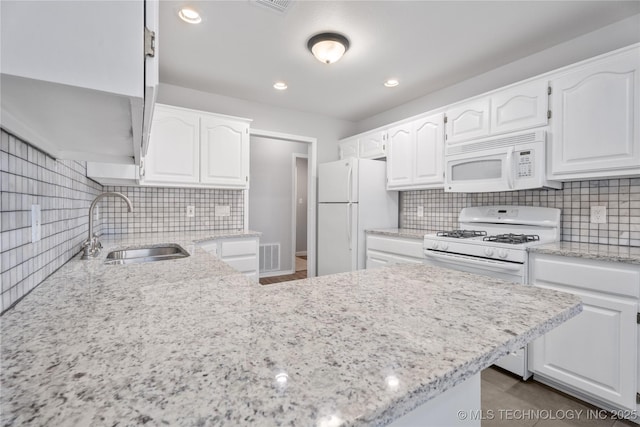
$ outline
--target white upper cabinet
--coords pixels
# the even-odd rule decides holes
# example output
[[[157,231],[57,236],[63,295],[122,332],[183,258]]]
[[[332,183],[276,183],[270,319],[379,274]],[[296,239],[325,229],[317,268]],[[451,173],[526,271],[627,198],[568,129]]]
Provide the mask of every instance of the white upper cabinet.
[[[495,93],[490,96],[490,104],[491,108],[490,117],[490,130],[491,134],[495,134],[516,131],[546,125],[548,121],[548,86],[546,80],[541,80],[515,86],[499,92]]]
[[[160,183],[190,183],[195,184],[199,182],[200,160],[199,152],[200,130],[199,116],[190,112],[161,105],[157,105],[154,115],[149,148],[145,158],[143,175],[145,184]]]
[[[448,144],[465,141],[471,139],[485,137],[489,135],[489,124],[490,105],[489,98],[487,97],[468,102],[446,110],[447,121],[446,124],[446,140]]]
[[[353,157],[357,158],[359,154],[359,139],[356,137],[350,137],[352,138],[347,138],[340,141],[338,146],[339,150],[339,156],[340,160]]]
[[[379,131],[373,131],[360,136],[359,141],[359,158],[374,159],[384,158],[386,155],[386,145],[387,133],[384,129]]]
[[[57,158],[131,164],[138,163],[148,131],[157,83],[157,52],[145,49],[145,26],[157,33],[158,1],[95,1],[85,2],[53,1],[2,1],[1,28],[1,46],[2,126],[19,137]]]
[[[414,121],[415,143],[414,169],[413,184],[422,186],[424,189],[426,184],[432,187],[440,187],[444,185],[444,155],[443,151],[444,145],[444,113],[440,113]]]
[[[245,188],[249,184],[249,123],[209,116],[203,116],[201,120],[200,132],[201,136],[200,155],[201,155],[200,182],[204,184],[214,184],[218,186],[233,188]]]
[[[400,125],[390,128],[388,132],[389,144],[387,156],[387,189],[395,189],[411,185],[413,180],[412,175],[413,161],[415,145],[412,123],[405,123]]]
[[[158,185],[219,188],[246,189],[249,185],[249,120],[158,104],[154,114],[149,149],[144,161],[141,173],[141,183],[145,185]]]
[[[441,188],[444,184],[444,160],[443,156],[444,136],[444,113],[438,113],[409,122],[389,129],[388,133],[387,172],[387,189],[392,190],[403,190],[433,188]]]
[[[640,175],[640,49],[637,45],[579,64],[551,81],[552,92],[551,97],[551,156],[550,179],[584,179]]]

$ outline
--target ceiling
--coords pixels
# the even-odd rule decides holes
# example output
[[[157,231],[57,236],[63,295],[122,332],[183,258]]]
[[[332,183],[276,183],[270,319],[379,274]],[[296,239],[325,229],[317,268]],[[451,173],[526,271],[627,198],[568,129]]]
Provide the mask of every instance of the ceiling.
[[[286,108],[315,113],[350,121],[359,121],[422,96],[615,22],[640,12],[640,1],[311,1],[291,1],[287,10],[281,13],[260,5],[253,0],[232,1],[160,1],[160,82]],[[351,48],[339,62],[329,65],[317,61],[307,49],[306,43],[311,36],[326,31],[343,33],[350,40]],[[178,18],[177,11],[186,4],[200,12],[203,21],[197,25],[187,24]],[[387,88],[382,85],[388,78],[400,80],[399,87]],[[276,91],[272,85],[277,81],[284,81],[289,85],[286,91]]]

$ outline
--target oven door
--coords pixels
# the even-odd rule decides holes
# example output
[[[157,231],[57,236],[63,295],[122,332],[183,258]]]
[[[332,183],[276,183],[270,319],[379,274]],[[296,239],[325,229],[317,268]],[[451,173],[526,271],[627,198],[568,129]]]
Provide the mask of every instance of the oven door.
[[[526,267],[524,263],[507,262],[490,259],[438,251],[429,249],[425,249],[425,264],[478,274],[501,279],[521,284],[526,284]]]

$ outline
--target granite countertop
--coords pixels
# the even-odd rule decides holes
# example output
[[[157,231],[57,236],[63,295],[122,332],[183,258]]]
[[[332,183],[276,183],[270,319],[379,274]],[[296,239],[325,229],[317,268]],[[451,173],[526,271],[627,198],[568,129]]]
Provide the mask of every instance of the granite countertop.
[[[426,234],[431,234],[435,233],[435,231],[416,229],[396,228],[391,229],[378,229],[366,230],[366,233],[373,234],[402,238],[407,238],[423,240]]]
[[[621,246],[571,242],[558,242],[530,247],[528,252],[584,258],[605,261],[628,263],[640,265],[640,247]]]
[[[195,235],[137,235],[102,238],[104,249],[99,259],[84,262],[75,257],[2,316],[1,419],[3,426],[28,424],[45,425],[218,425],[241,426],[264,425],[331,425],[382,426],[478,373],[501,356],[516,349],[581,311],[580,299],[572,295],[424,265],[399,265],[265,286],[255,284],[196,245],[194,241],[216,237]],[[192,254],[186,259],[141,264],[103,265],[107,252],[133,244],[178,243]]]

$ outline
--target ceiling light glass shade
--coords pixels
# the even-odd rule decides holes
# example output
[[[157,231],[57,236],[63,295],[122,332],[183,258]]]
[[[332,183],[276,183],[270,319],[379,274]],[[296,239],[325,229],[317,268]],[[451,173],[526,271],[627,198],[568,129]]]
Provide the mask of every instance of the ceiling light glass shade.
[[[198,12],[192,9],[188,8],[181,8],[178,14],[180,18],[184,21],[189,23],[194,24],[200,23],[202,19],[201,18]]]
[[[336,62],[342,57],[349,47],[349,41],[342,35],[335,33],[323,33],[312,37],[308,42],[308,48],[317,59],[321,62],[328,64]]]

